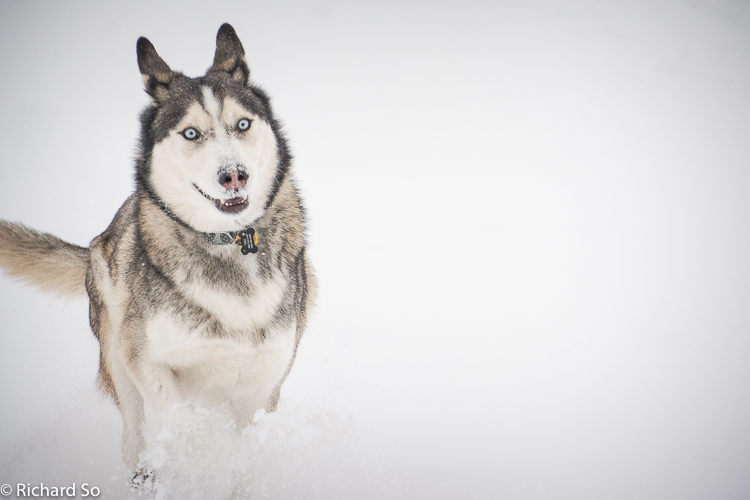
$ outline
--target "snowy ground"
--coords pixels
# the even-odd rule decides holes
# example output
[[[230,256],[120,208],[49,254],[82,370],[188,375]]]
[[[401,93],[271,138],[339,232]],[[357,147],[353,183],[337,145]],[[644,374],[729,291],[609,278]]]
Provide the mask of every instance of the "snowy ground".
[[[277,410],[237,439],[225,434],[220,416],[178,409],[164,433],[152,432],[154,459],[170,463],[172,498],[221,498],[232,480],[259,498],[385,499],[745,499],[750,497],[750,66],[750,4],[741,0],[454,2],[178,2],[24,2],[0,0],[0,218],[20,221],[83,245],[99,234],[131,191],[137,116],[146,102],[135,60],[136,37],[146,35],[171,66],[197,76],[211,64],[216,31],[222,22],[232,22],[244,44],[255,80],[268,89],[294,148],[297,174],[311,217],[311,255],[322,285],[320,302]],[[0,483],[89,484],[102,489],[101,499],[128,497],[119,449],[120,420],[115,407],[95,391],[97,345],[87,326],[87,303],[60,301],[0,278]],[[199,429],[195,442],[183,442],[185,428]]]

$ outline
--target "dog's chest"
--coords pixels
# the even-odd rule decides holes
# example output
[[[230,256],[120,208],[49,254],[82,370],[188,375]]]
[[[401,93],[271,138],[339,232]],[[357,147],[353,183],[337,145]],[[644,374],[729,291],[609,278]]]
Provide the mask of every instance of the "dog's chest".
[[[262,329],[274,319],[284,298],[287,283],[280,272],[276,272],[274,275],[264,280],[255,277],[250,294],[241,293],[230,283],[217,286],[200,279],[186,280],[179,284],[177,291],[191,303],[212,316],[213,321],[217,321],[223,326],[231,330]]]
[[[165,367],[176,391],[182,398],[224,401],[228,399],[266,398],[285,373],[292,359],[296,337],[296,321],[279,322],[278,313],[284,297],[284,281],[279,272],[274,278],[256,282],[251,295],[234,292],[230,286],[218,287],[195,280],[187,280],[178,285],[179,295],[192,307],[185,307],[179,301],[166,301],[153,316],[146,321],[145,328],[146,339],[145,356],[154,367]]]
[[[165,385],[172,385],[177,396],[187,400],[197,400],[209,403],[239,400],[258,399],[258,408],[262,405],[283,376],[292,360],[295,341],[295,325],[271,330],[267,338],[259,343],[243,338],[211,336],[200,330],[191,330],[189,326],[169,314],[161,313],[150,319],[146,325],[146,334],[148,341],[145,356],[149,363],[169,379]]]

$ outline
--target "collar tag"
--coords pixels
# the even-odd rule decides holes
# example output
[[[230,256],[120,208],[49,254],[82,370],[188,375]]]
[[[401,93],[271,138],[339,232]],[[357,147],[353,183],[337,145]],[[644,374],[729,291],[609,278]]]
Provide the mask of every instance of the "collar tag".
[[[258,251],[257,242],[257,235],[256,231],[252,228],[247,228],[238,232],[236,238],[236,242],[241,248],[241,253],[246,256],[249,253],[255,253]]]

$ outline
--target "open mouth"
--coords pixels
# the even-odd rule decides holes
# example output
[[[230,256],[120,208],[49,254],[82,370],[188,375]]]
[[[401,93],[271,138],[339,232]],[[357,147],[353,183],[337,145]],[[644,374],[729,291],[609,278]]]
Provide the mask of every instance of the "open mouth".
[[[222,200],[223,199],[214,199],[201,190],[195,183],[194,186],[201,194],[215,205],[217,209],[223,212],[233,214],[238,213],[247,208],[249,204],[247,196],[241,197],[235,197]]]

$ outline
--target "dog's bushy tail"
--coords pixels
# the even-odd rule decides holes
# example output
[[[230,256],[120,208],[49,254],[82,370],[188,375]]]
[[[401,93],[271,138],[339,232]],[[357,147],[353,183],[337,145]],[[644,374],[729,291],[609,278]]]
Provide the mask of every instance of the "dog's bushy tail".
[[[82,296],[86,293],[85,282],[89,261],[89,249],[68,243],[52,235],[36,231],[21,225],[0,220],[0,267],[12,276],[47,291],[66,297]]]

